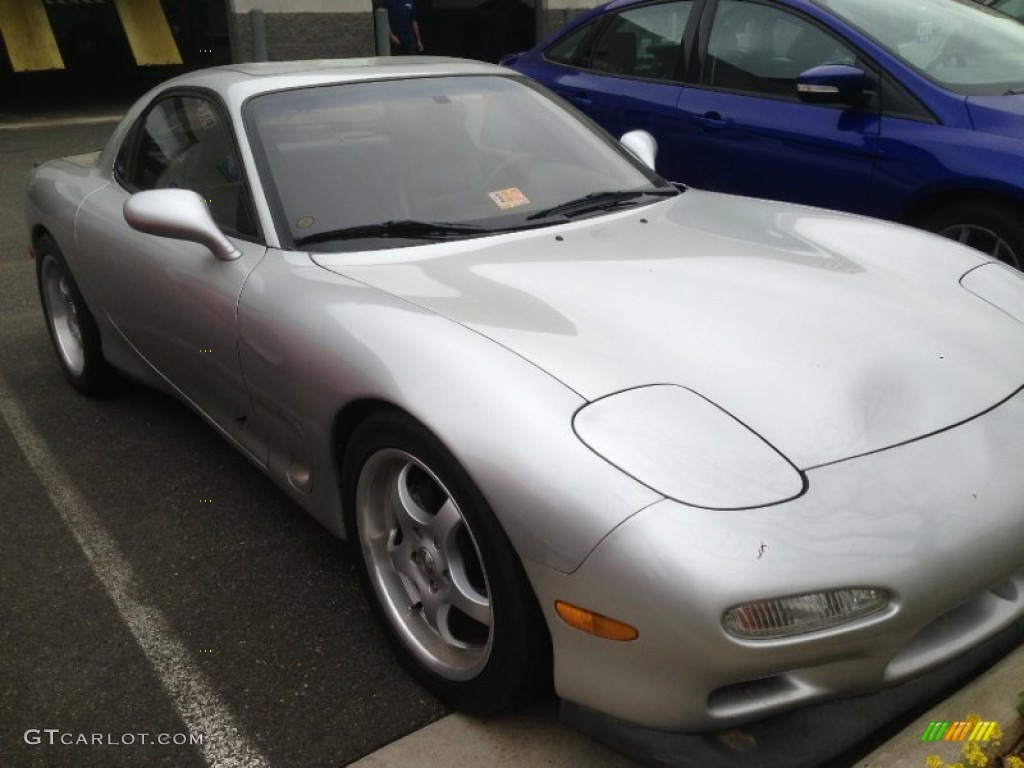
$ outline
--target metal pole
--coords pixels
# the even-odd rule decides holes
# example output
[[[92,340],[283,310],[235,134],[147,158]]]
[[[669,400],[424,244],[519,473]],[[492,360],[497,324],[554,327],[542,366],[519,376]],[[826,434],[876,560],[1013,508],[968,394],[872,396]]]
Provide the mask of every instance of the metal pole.
[[[257,9],[250,10],[250,20],[252,39],[252,60],[256,62],[264,62],[268,60],[264,11]]]
[[[375,48],[377,56],[389,56],[391,52],[390,43],[390,32],[388,12],[386,8],[378,8],[374,11],[375,29]]]

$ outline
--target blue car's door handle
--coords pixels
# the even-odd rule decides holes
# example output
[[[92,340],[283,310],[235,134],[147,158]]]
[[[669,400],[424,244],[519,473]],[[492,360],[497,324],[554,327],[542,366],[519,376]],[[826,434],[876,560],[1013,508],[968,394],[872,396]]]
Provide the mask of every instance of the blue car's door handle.
[[[584,91],[574,91],[566,94],[567,98],[575,104],[584,105],[588,105],[592,104],[592,100],[588,93]]]
[[[701,115],[695,115],[691,116],[692,121],[703,129],[710,130],[719,130],[728,127],[732,121],[715,111],[711,111]]]

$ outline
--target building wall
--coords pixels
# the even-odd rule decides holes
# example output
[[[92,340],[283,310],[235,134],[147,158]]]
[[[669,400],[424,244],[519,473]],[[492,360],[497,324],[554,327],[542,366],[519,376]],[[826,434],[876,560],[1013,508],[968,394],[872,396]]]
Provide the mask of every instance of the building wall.
[[[372,56],[374,52],[374,36],[372,0],[228,0],[231,41],[235,61],[252,61],[252,31],[250,11],[256,8],[263,11],[268,56],[270,60],[353,57]],[[602,0],[539,0],[538,41],[569,20],[598,4]]]
[[[601,4],[605,0],[549,0],[541,3],[541,9],[538,21],[538,42],[575,17]]]
[[[253,57],[251,10],[263,10],[268,59],[275,60],[334,58],[372,56],[374,52],[374,36],[371,0],[229,0],[229,18],[232,47],[235,61],[251,61]]]

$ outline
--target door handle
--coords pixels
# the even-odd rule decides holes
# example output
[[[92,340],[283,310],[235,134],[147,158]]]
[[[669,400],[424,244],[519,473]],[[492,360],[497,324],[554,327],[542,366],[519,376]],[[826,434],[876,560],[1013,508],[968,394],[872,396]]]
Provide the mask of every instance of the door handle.
[[[720,130],[729,126],[732,121],[728,118],[724,117],[716,111],[712,111],[699,115],[692,115],[691,120],[704,130]]]
[[[584,91],[575,91],[568,94],[569,100],[576,104],[587,106],[592,105],[592,100],[588,93]]]

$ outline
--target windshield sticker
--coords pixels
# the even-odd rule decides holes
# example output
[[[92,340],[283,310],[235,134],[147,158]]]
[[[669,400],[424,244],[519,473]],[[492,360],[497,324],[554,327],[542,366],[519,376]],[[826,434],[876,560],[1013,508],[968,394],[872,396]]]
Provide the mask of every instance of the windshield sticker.
[[[295,225],[298,228],[307,228],[313,224],[315,220],[313,216],[303,216],[296,220]]]
[[[919,22],[917,25],[916,41],[920,43],[926,43],[932,40],[933,34],[933,22]]]
[[[517,188],[513,187],[488,193],[489,198],[502,210],[506,210],[530,203],[530,200]]]

